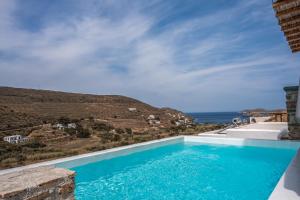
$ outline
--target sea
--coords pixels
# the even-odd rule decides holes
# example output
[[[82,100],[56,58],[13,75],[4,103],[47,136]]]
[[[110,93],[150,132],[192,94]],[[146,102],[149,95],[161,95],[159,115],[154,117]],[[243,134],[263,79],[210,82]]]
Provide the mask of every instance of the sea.
[[[239,112],[194,112],[190,113],[185,113],[190,116],[194,119],[195,124],[196,123],[203,124],[209,123],[210,124],[229,124],[231,123],[233,118],[237,118],[238,117],[242,119],[248,119],[248,117]]]

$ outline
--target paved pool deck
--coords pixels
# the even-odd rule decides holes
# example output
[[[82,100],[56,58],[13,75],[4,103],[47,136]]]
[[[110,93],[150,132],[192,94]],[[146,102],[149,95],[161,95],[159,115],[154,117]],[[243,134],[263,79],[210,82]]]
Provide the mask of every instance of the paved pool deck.
[[[259,122],[259,123],[243,125],[235,128],[231,128],[224,130],[218,130],[204,133],[200,133],[199,136],[218,137],[243,138],[248,139],[258,139],[275,140],[279,140],[280,136],[281,135],[287,133],[288,129],[287,123],[283,122]]]

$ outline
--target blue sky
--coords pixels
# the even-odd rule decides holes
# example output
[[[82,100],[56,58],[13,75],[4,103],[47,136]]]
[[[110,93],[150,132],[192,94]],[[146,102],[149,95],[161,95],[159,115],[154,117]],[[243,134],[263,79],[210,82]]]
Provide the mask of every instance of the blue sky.
[[[34,88],[101,94],[119,94],[133,97],[158,107],[168,106],[185,111],[235,111],[247,108],[285,108],[284,86],[297,84],[300,72],[299,55],[291,53],[275,18],[270,0],[184,0],[42,0],[0,0],[0,85],[7,86]]]

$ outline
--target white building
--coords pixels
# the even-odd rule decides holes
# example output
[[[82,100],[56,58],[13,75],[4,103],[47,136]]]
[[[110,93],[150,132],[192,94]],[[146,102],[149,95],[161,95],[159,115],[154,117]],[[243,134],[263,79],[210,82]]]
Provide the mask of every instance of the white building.
[[[59,123],[57,124],[56,125],[55,123],[54,128],[60,129],[58,130],[63,130],[65,127],[63,124]]]
[[[75,129],[77,127],[75,123],[69,123],[67,126],[67,128],[71,128]]]
[[[23,142],[28,141],[28,138],[26,137],[24,137],[20,135],[13,135],[11,136],[7,136],[3,138],[3,140],[10,143],[15,144]]]
[[[69,123],[66,125],[59,123],[57,124],[56,124],[52,127],[56,128],[60,130],[64,130],[66,128],[71,128],[76,129],[77,127],[76,123]]]
[[[137,109],[132,107],[133,108],[128,108],[128,109],[130,112],[134,112],[138,110]]]
[[[150,120],[154,120],[155,118],[155,116],[153,115],[149,115],[147,119]]]

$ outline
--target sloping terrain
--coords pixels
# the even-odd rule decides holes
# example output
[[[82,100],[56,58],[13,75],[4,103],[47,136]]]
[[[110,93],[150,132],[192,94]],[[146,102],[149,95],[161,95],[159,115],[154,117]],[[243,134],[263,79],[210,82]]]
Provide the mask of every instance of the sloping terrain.
[[[180,112],[176,110],[168,108],[156,108],[135,99],[123,96],[113,95],[98,95],[80,94],[40,90],[0,87],[0,169],[18,166],[58,158],[86,153],[105,149],[173,136],[187,134],[197,134],[201,132],[222,128],[217,125],[197,125],[193,124],[191,119]],[[21,135],[27,139],[16,144],[3,141],[3,137],[17,134]]]
[[[69,93],[53,91],[15,88],[5,87],[0,87],[0,131],[15,129],[56,122],[61,117],[67,117],[71,119],[81,119],[92,118],[111,121],[109,122],[126,127],[127,126],[131,128],[148,126],[147,119],[149,115],[153,115],[159,118],[162,126],[171,126],[171,121],[176,114],[176,117],[183,114],[175,110],[169,109],[159,109],[132,98],[115,95],[96,95]],[[133,111],[130,111],[129,108],[137,108]]]

